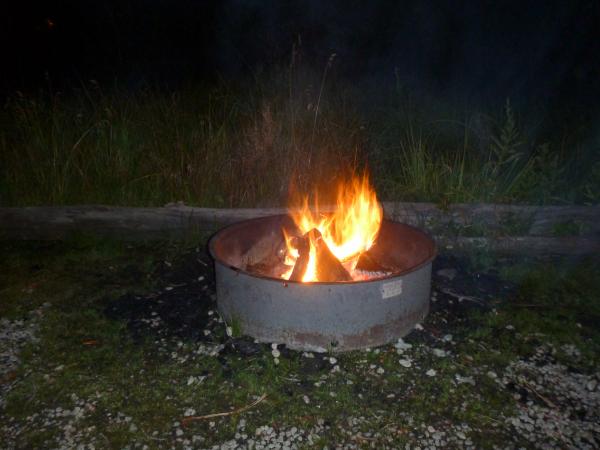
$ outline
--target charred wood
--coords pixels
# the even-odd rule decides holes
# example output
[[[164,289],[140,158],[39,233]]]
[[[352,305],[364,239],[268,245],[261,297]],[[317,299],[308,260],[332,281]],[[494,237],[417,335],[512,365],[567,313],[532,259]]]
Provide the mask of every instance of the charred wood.
[[[321,234],[316,228],[308,232],[309,235],[316,248],[316,269],[318,281],[325,282],[352,281],[352,277],[337,258],[332,253],[323,239]]]
[[[291,281],[301,281],[306,271],[308,265],[310,253],[310,246],[309,242],[308,235],[303,236],[294,238],[294,245],[298,251],[299,255],[297,259],[292,272],[289,279]]]

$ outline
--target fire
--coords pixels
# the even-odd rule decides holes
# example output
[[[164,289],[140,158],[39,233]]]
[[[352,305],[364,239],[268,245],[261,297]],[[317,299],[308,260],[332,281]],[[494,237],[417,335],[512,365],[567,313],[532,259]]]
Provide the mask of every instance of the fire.
[[[301,278],[303,282],[311,282],[318,281],[318,250],[320,238],[324,242],[331,253],[343,266],[351,276],[361,254],[371,247],[377,237],[382,220],[383,212],[381,207],[377,200],[376,194],[369,184],[368,175],[361,177],[353,177],[350,181],[339,184],[337,192],[336,209],[331,213],[324,213],[320,211],[320,206],[316,195],[313,209],[309,208],[308,196],[304,197],[301,208],[297,210],[290,210],[290,214],[301,233],[309,238],[309,256],[305,271]],[[293,238],[283,231],[287,248],[286,263],[291,268],[281,277],[285,279],[290,278],[300,254]],[[311,233],[312,230],[318,230],[320,236],[316,233]]]

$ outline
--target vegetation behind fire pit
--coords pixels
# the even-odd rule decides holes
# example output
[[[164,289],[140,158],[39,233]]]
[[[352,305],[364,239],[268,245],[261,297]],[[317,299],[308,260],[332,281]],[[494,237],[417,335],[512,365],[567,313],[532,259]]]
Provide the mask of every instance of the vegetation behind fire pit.
[[[316,448],[334,444],[362,447],[402,447],[406,445],[490,448],[495,444],[510,447],[549,444],[559,447],[593,448],[599,444],[600,400],[598,363],[600,356],[600,278],[598,260],[531,261],[497,258],[489,254],[467,257],[443,255],[435,261],[431,315],[401,342],[370,351],[331,355],[292,352],[281,346],[260,345],[236,333],[235,324],[223,324],[216,310],[211,264],[202,245],[124,243],[81,239],[60,243],[2,243],[0,355],[2,359],[0,402],[1,433],[6,447],[74,447],[79,444],[93,444],[97,447],[188,446],[209,448],[215,445],[245,446],[250,442]],[[226,413],[221,417],[197,418],[212,413]]]
[[[181,200],[190,205],[223,207],[285,205],[290,180],[295,177],[298,188],[311,188],[317,183],[344,175],[339,168],[368,162],[379,199],[396,201],[473,202],[523,202],[542,204],[571,202],[597,204],[600,199],[600,164],[597,140],[586,138],[587,130],[594,125],[569,119],[570,127],[563,123],[530,123],[507,103],[484,111],[453,112],[419,102],[400,87],[384,95],[344,84],[339,80],[305,68],[287,67],[245,82],[207,87],[191,87],[172,92],[149,88],[131,92],[92,83],[68,92],[31,95],[14,94],[0,114],[0,152],[4,158],[0,173],[0,196],[3,206],[100,203],[131,206],[160,205]]]

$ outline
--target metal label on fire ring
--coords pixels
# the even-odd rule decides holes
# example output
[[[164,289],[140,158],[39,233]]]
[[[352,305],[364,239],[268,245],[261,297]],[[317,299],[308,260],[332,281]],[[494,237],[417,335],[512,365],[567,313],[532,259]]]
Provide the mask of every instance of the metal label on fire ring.
[[[402,292],[402,278],[391,282],[385,283],[381,286],[382,299],[386,299],[388,298],[400,296]]]

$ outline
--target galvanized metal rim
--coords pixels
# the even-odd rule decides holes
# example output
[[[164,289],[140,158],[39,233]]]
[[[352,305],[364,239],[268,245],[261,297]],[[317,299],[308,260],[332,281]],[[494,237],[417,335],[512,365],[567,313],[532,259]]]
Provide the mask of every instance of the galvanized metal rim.
[[[402,271],[394,272],[388,275],[367,280],[351,281],[323,282],[309,282],[293,281],[261,275],[250,272],[229,264],[216,256],[214,249],[215,242],[221,234],[234,227],[249,223],[277,217],[290,217],[284,213],[278,215],[264,216],[256,218],[248,219],[225,226],[212,235],[209,240],[208,245],[210,256],[218,263],[234,271],[256,278],[279,282],[285,285],[291,284],[306,285],[338,285],[342,284],[346,285],[379,282],[383,280],[394,278],[416,271],[429,264],[433,261],[437,255],[437,247],[434,240],[426,233],[420,229],[408,224],[400,222],[395,222],[384,218],[383,221],[391,223],[398,224],[411,229],[424,237],[432,243],[432,252],[430,256],[418,264]]]

